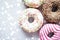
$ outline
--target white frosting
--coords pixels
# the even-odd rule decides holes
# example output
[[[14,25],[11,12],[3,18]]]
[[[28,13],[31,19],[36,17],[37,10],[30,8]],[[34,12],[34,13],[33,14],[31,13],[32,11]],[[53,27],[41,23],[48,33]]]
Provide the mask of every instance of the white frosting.
[[[25,4],[30,7],[36,7],[36,8],[39,7],[42,4],[43,0],[24,0]],[[34,4],[36,4],[34,5]],[[32,5],[32,6],[31,6]],[[36,5],[36,6],[35,5]]]
[[[20,20],[22,25],[20,26],[22,27],[28,30],[28,31],[32,30],[32,31],[37,29],[35,28],[38,28],[42,26],[43,22],[43,17],[41,13],[42,12],[40,12],[36,9],[33,8],[30,8],[26,9],[22,14],[24,15],[20,15],[23,17],[19,18],[22,20]],[[34,22],[30,23],[29,24],[28,18],[28,14],[32,14],[31,15],[35,14],[34,19],[35,17]]]

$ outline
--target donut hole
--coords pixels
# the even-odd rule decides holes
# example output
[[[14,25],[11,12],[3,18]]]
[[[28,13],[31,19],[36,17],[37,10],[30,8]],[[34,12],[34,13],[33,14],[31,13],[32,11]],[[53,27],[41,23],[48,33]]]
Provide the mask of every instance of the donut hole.
[[[29,17],[28,19],[29,23],[35,22],[34,21],[34,17]]]
[[[52,7],[52,12],[56,12],[58,9],[58,5],[57,4],[53,4]]]
[[[50,32],[48,35],[48,37],[50,37],[51,38],[54,34],[54,32]]]

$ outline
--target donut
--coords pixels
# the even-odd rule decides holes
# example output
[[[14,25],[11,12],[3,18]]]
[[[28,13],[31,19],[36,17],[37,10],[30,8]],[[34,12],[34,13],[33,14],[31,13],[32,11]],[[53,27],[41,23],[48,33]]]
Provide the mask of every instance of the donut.
[[[56,2],[54,1],[58,2],[60,0],[44,0],[44,4],[45,3]]]
[[[58,23],[60,20],[60,0],[51,0],[53,1],[50,0],[50,2],[47,1],[47,2],[43,4],[42,8],[42,12],[45,20],[48,22],[54,23]]]
[[[43,5],[43,0],[24,0],[25,5],[29,7],[38,8],[42,3]]]
[[[43,17],[40,11],[36,9],[32,8],[28,8],[24,10],[21,16],[19,21],[20,23],[21,28],[25,31],[29,33],[35,32],[41,28],[43,23]]]
[[[56,24],[45,24],[41,29],[39,32],[39,34],[40,40],[60,40],[60,26]]]

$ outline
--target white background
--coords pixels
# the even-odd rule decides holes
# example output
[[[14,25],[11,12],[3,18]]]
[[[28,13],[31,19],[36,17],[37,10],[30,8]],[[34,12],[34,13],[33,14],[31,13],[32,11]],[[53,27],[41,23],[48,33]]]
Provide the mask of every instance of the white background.
[[[0,40],[39,40],[39,37],[37,32],[35,33],[30,34],[25,32],[20,28],[19,24],[19,20],[18,20],[20,15],[25,8],[23,0],[0,0]]]

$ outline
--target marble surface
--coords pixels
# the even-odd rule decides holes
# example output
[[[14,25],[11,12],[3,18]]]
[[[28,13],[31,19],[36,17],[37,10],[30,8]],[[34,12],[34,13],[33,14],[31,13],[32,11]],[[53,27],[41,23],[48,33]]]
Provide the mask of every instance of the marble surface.
[[[23,0],[0,0],[0,40],[39,40],[38,32],[30,34],[25,32],[20,28],[19,21],[18,20],[21,13],[25,8]]]

